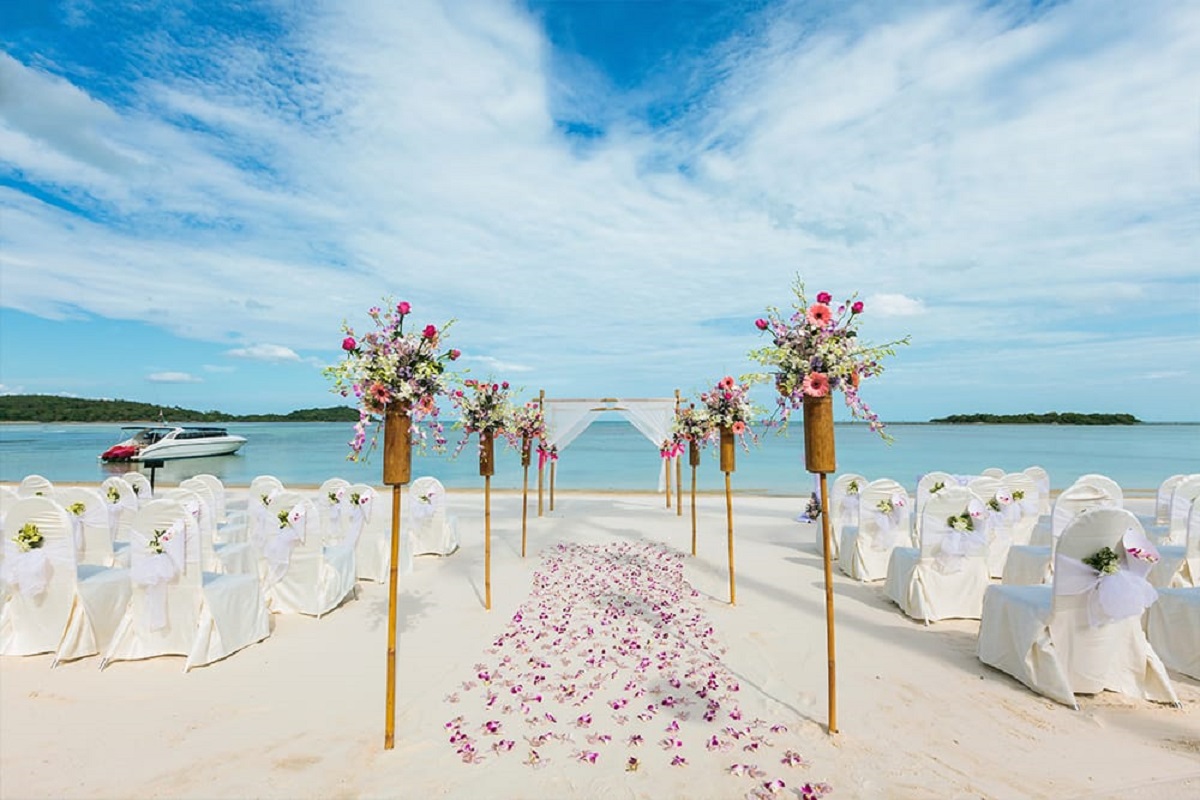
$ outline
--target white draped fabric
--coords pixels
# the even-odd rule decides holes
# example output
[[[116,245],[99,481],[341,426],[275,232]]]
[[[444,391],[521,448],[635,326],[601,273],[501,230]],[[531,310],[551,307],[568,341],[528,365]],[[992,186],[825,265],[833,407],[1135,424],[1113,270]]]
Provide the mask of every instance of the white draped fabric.
[[[409,491],[411,513],[407,516],[406,529],[406,541],[413,556],[430,555],[447,556],[455,552],[459,546],[456,518],[449,514],[446,505],[446,493],[440,481],[430,476],[423,476],[414,481]]]
[[[1166,588],[1158,590],[1158,600],[1149,609],[1146,622],[1147,636],[1151,645],[1167,667],[1200,681],[1200,587],[1190,588]]]
[[[262,554],[267,564],[267,572],[265,582],[268,586],[277,583],[287,573],[293,550],[306,539],[306,531],[307,513],[304,505],[296,504],[289,511],[287,523],[281,523],[273,534],[266,536]]]
[[[1145,578],[1159,557],[1157,551],[1142,532],[1129,528],[1122,538],[1119,568],[1111,574],[1103,574],[1084,562],[1060,552],[1055,555],[1054,591],[1056,595],[1073,595],[1086,597],[1088,624],[1095,627],[1142,614],[1157,598],[1156,591]],[[1135,552],[1145,553],[1145,557],[1136,557],[1131,554]]]
[[[670,437],[672,424],[675,416],[676,402],[675,398],[651,398],[641,399],[544,399],[543,404],[547,443],[556,447],[560,453],[596,419],[606,413],[614,412],[620,414],[651,442],[657,452],[666,439]],[[658,487],[660,491],[664,489],[665,479],[663,470],[658,468]]]
[[[167,586],[178,577],[185,567],[186,553],[185,522],[179,520],[166,527],[159,539],[161,553],[151,550],[152,532],[131,529],[130,579],[133,585],[144,589],[145,595],[143,623],[148,631],[159,631],[167,626]]]

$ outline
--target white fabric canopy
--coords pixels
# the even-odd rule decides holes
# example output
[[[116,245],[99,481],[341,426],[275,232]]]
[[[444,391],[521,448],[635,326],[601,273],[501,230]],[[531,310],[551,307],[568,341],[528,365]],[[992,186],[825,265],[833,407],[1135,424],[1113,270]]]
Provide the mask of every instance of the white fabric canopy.
[[[596,419],[605,413],[614,412],[624,417],[658,449],[670,435],[677,402],[675,398],[652,398],[636,399],[604,398],[600,399],[543,399],[543,410],[546,426],[546,441],[557,448],[560,453]],[[664,487],[663,469],[658,469],[660,492]]]

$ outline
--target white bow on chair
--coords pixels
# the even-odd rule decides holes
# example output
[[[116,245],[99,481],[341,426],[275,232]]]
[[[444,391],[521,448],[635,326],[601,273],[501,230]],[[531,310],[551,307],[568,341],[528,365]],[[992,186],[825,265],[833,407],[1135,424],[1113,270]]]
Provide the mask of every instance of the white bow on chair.
[[[77,555],[82,553],[85,545],[84,532],[84,525],[98,526],[106,523],[108,515],[101,509],[94,506],[90,507],[82,503],[71,504],[68,509]],[[81,507],[78,512],[71,510],[77,506]]]
[[[895,492],[887,500],[880,502],[888,504],[888,509],[882,509],[877,507],[872,509],[878,529],[871,541],[871,547],[876,550],[889,550],[908,541],[908,530],[901,528],[902,510],[907,504],[907,497],[901,493]]]
[[[1080,560],[1058,553],[1055,558],[1055,593],[1061,595],[1086,595],[1089,625],[1096,627],[1140,614],[1157,600],[1157,592],[1145,578],[1159,558],[1158,550],[1143,534],[1130,528],[1123,536],[1117,571],[1105,574]]]
[[[371,490],[366,490],[360,494],[352,493],[350,498],[349,519],[349,525],[346,540],[353,546],[361,534],[364,524],[370,519],[374,505],[375,493]]]
[[[122,510],[135,511],[138,506],[137,498],[132,492],[122,493],[114,486],[110,486],[107,492],[118,491],[115,501],[111,496],[106,497],[107,516],[110,538],[115,542],[119,527],[120,514]]]
[[[989,521],[982,503],[977,499],[971,499],[963,514],[958,517],[936,522],[925,535],[942,536],[935,559],[935,568],[944,574],[952,574],[960,571],[965,567],[965,558],[981,556],[987,552],[988,543]],[[964,515],[969,519],[972,526],[970,530],[955,527],[950,523],[950,519],[961,519]]]
[[[149,631],[161,630],[167,626],[167,585],[176,579],[184,568],[186,523],[182,520],[175,520],[158,538],[158,546],[163,552],[157,552],[153,545],[153,537],[136,530],[131,532],[131,555],[130,580],[135,585],[145,587],[144,621]]]
[[[71,565],[70,549],[66,540],[59,539],[47,542],[42,546],[23,552],[16,543],[10,540],[4,541],[4,559],[0,567],[0,577],[5,583],[16,586],[22,596],[31,599],[36,599],[44,593],[53,574],[54,562],[64,566]]]
[[[293,551],[298,544],[304,542],[306,537],[306,514],[303,505],[297,503],[288,513],[287,521],[281,523],[275,534],[266,539],[263,550],[264,557],[268,564],[267,583],[272,585],[280,581],[286,574],[290,565],[290,559]]]

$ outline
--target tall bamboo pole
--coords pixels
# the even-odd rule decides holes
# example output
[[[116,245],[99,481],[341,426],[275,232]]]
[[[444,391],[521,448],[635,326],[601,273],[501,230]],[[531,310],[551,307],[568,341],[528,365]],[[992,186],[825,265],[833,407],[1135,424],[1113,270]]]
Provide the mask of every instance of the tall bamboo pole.
[[[521,461],[523,468],[522,514],[522,545],[521,552],[522,558],[526,558],[528,504],[529,472],[531,453],[531,441],[529,437],[525,437],[522,443]]]
[[[396,680],[396,654],[397,600],[396,593],[398,578],[399,538],[402,487],[398,484],[393,486],[392,501],[392,516],[389,573],[389,596],[388,619],[386,692],[385,729],[384,750],[394,749]]]
[[[736,594],[734,560],[733,510],[732,505],[731,473],[725,472],[725,486],[727,513],[727,533],[729,572],[730,602],[731,606],[736,606]]]
[[[671,457],[662,458],[664,464],[666,492],[665,493],[665,507],[670,509],[672,505],[672,480]]]
[[[549,492],[549,510],[553,512],[555,505],[555,489],[556,467],[556,460],[551,456],[550,465]]]
[[[697,522],[696,499],[697,471],[697,467],[694,462],[691,466],[691,515],[692,531],[691,552],[692,556],[696,556],[697,552]]]
[[[490,509],[490,484],[491,476],[485,476],[485,609],[491,610],[491,587],[490,570],[491,558],[490,535],[491,524],[490,523],[491,514]]]
[[[543,516],[543,490],[544,462],[541,453],[539,453],[539,458],[537,479],[538,493],[538,502],[537,515],[539,518]],[[545,390],[539,390],[538,405],[544,420],[545,416],[544,404],[545,396]],[[540,442],[540,447],[544,447],[545,441],[543,438]]]
[[[827,633],[828,688],[828,732],[838,733],[836,706],[836,659],[831,556],[831,531],[827,490],[827,476],[823,471],[820,475],[820,494],[824,552],[823,556]]]

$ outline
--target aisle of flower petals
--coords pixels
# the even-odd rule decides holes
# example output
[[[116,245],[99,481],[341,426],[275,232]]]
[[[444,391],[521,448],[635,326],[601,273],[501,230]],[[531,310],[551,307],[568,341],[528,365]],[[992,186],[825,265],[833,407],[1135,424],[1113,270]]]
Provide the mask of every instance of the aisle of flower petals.
[[[445,723],[447,740],[464,762],[476,764],[492,759],[517,759],[534,769],[560,759],[631,772],[686,768],[698,758],[723,760],[731,783],[729,797],[744,790],[748,798],[787,796],[815,799],[831,791],[828,785],[798,778],[807,761],[786,744],[798,738],[783,725],[744,717],[738,701],[740,684],[721,661],[725,651],[699,602],[700,595],[683,579],[683,554],[649,543],[616,543],[601,545],[561,544],[545,553],[530,596],[458,691],[445,698],[463,712]]]

